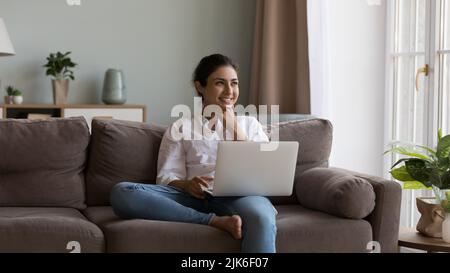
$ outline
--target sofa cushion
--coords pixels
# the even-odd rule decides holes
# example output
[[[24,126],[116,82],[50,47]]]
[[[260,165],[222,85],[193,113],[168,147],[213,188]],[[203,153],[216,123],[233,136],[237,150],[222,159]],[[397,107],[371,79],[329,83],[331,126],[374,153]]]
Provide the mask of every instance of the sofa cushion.
[[[268,126],[269,135],[278,132],[280,142],[281,141],[299,141],[299,147],[295,177],[299,176],[306,170],[317,167],[328,167],[328,162],[331,151],[332,143],[332,135],[333,129],[331,123],[327,120],[310,117],[304,117],[300,120],[286,121]],[[293,194],[289,197],[269,197],[274,204],[294,204],[298,203],[295,193],[296,184],[295,182]],[[270,139],[274,140],[272,135]]]
[[[103,231],[106,238],[107,252],[177,252],[181,253],[210,252],[236,253],[240,251],[240,241],[234,239],[227,233],[210,226],[184,223],[144,220],[122,220],[115,215],[111,207],[89,207],[84,212],[85,216],[100,227]],[[340,218],[316,211],[309,210],[297,205],[285,205],[276,207],[279,212],[277,216],[277,252],[367,252],[366,247],[368,242],[372,240],[372,232],[370,224],[364,220],[353,220]]]
[[[87,198],[88,205],[95,206],[109,205],[109,195],[112,188],[115,184],[124,181],[146,183],[155,183],[157,172],[157,161],[160,143],[166,128],[148,124],[136,122],[115,120],[106,120],[94,119],[92,123],[92,134],[89,159],[86,176]]]
[[[98,225],[103,231],[107,240],[107,247],[106,251],[110,253],[125,252],[140,252],[161,253],[188,252],[192,253],[201,252],[240,252],[240,241],[233,239],[228,233],[219,230],[210,226],[175,222],[156,221],[136,219],[132,220],[122,220],[114,214],[112,207],[89,207],[83,212],[88,219]]]
[[[77,210],[69,208],[32,208],[2,207],[0,211],[0,252],[5,253],[31,252],[36,253],[48,252],[57,253],[68,253],[74,250],[72,247],[68,247],[69,242],[74,241],[78,242],[82,253],[99,252],[104,252],[104,239],[103,234],[97,226],[90,222]]]
[[[305,171],[298,179],[296,193],[300,204],[306,207],[335,215],[341,217],[356,219],[362,219],[369,215],[373,210],[375,206],[375,193],[371,184],[362,178],[358,177],[339,169],[317,168]]]
[[[317,211],[311,210],[298,205],[282,205],[276,207],[279,212],[277,219],[277,226],[278,230],[277,237],[277,252],[284,252],[309,253],[353,253],[368,252],[367,247],[368,243],[372,241],[372,229],[370,223],[364,220],[358,220],[341,218]]]
[[[88,127],[84,117],[73,118],[42,120],[26,120],[14,119],[0,120],[0,206],[23,207],[67,207],[81,209],[85,209],[84,170],[86,161],[90,136]]]

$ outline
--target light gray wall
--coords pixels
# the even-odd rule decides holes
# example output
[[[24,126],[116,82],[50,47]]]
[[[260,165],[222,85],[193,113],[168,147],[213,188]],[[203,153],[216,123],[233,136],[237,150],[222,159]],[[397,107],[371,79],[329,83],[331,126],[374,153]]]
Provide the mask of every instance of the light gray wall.
[[[173,105],[180,104],[193,105],[194,90],[190,82],[193,69],[203,56],[218,52],[228,55],[241,65],[241,94],[240,103],[246,104],[248,100],[249,78],[253,37],[253,26],[256,0],[81,0],[81,6],[70,6],[63,0],[0,0],[0,16],[4,19],[16,51],[15,57],[0,58],[0,79],[2,83],[1,97],[3,97],[5,85],[12,84],[23,90],[25,103],[52,103],[51,84],[42,66],[50,52],[63,51],[72,51],[73,60],[80,65],[75,71],[76,80],[70,84],[69,103],[101,103],[101,96],[104,74],[108,68],[121,68],[125,73],[128,91],[128,104],[145,104],[148,108],[148,121],[166,125],[170,120],[170,111]]]

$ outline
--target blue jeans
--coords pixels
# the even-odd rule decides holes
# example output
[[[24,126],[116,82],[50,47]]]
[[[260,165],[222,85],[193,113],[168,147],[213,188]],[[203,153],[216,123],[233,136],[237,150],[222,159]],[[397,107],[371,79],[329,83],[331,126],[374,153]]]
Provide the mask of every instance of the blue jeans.
[[[276,229],[276,212],[272,204],[267,198],[258,196],[236,197],[213,197],[209,196],[204,200],[193,197],[179,188],[168,186],[143,184],[126,182],[122,182],[114,186],[111,192],[110,201],[115,213],[120,217],[126,219],[144,219],[166,221],[171,221],[209,225],[214,216],[239,215],[242,220],[242,234],[241,251],[247,253],[275,253]]]

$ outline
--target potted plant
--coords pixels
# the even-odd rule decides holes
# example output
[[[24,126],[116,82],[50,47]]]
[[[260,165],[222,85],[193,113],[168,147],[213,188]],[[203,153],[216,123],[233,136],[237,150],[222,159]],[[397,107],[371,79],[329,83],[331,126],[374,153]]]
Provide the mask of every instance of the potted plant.
[[[5,103],[6,104],[12,104],[14,103],[13,100],[14,87],[12,86],[8,86],[6,87],[6,91],[7,95],[4,97]]]
[[[390,172],[395,179],[404,182],[407,189],[432,189],[435,195],[434,202],[430,203],[426,202],[426,198],[417,198],[416,200],[419,211],[422,215],[417,226],[417,230],[428,236],[435,237],[442,237],[442,223],[444,219],[444,212],[442,208],[442,202],[446,200],[448,190],[450,189],[450,135],[442,136],[441,130],[438,131],[438,144],[436,149],[432,149],[427,147],[414,144],[406,144],[399,147],[400,142],[393,143],[393,148],[384,153],[395,153],[406,157],[398,160],[391,168]]]
[[[73,71],[71,69],[76,67],[78,65],[73,62],[69,56],[72,52],[67,52],[63,55],[60,51],[56,53],[51,53],[47,59],[47,63],[43,66],[47,68],[46,75],[53,76],[52,82],[53,92],[54,104],[65,104],[67,101],[69,86],[69,79],[73,80],[75,79]]]
[[[16,89],[15,91],[14,89],[13,96],[13,100],[14,104],[22,104],[23,100],[22,92],[21,91]]]

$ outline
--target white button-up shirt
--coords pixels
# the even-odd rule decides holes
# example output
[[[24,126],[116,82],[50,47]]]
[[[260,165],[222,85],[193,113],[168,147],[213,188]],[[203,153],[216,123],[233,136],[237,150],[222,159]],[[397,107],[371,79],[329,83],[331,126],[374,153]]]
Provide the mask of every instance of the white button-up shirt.
[[[190,140],[184,137],[175,136],[171,133],[173,127],[176,122],[169,127],[165,133],[162,140],[159,152],[157,168],[157,184],[166,185],[175,180],[189,180],[197,176],[205,176],[214,177],[217,152],[219,141],[223,141],[223,125],[220,119],[217,119],[214,132],[208,129],[211,128],[208,119],[203,119],[200,123],[203,130],[192,130]],[[268,142],[269,140],[262,127],[256,118],[249,116],[237,116],[237,125],[242,131],[246,133],[248,141],[263,142]],[[193,120],[184,120],[183,127],[187,126],[193,128]],[[233,139],[233,134],[226,129],[226,139]],[[202,131],[211,132],[206,135],[202,134]]]

